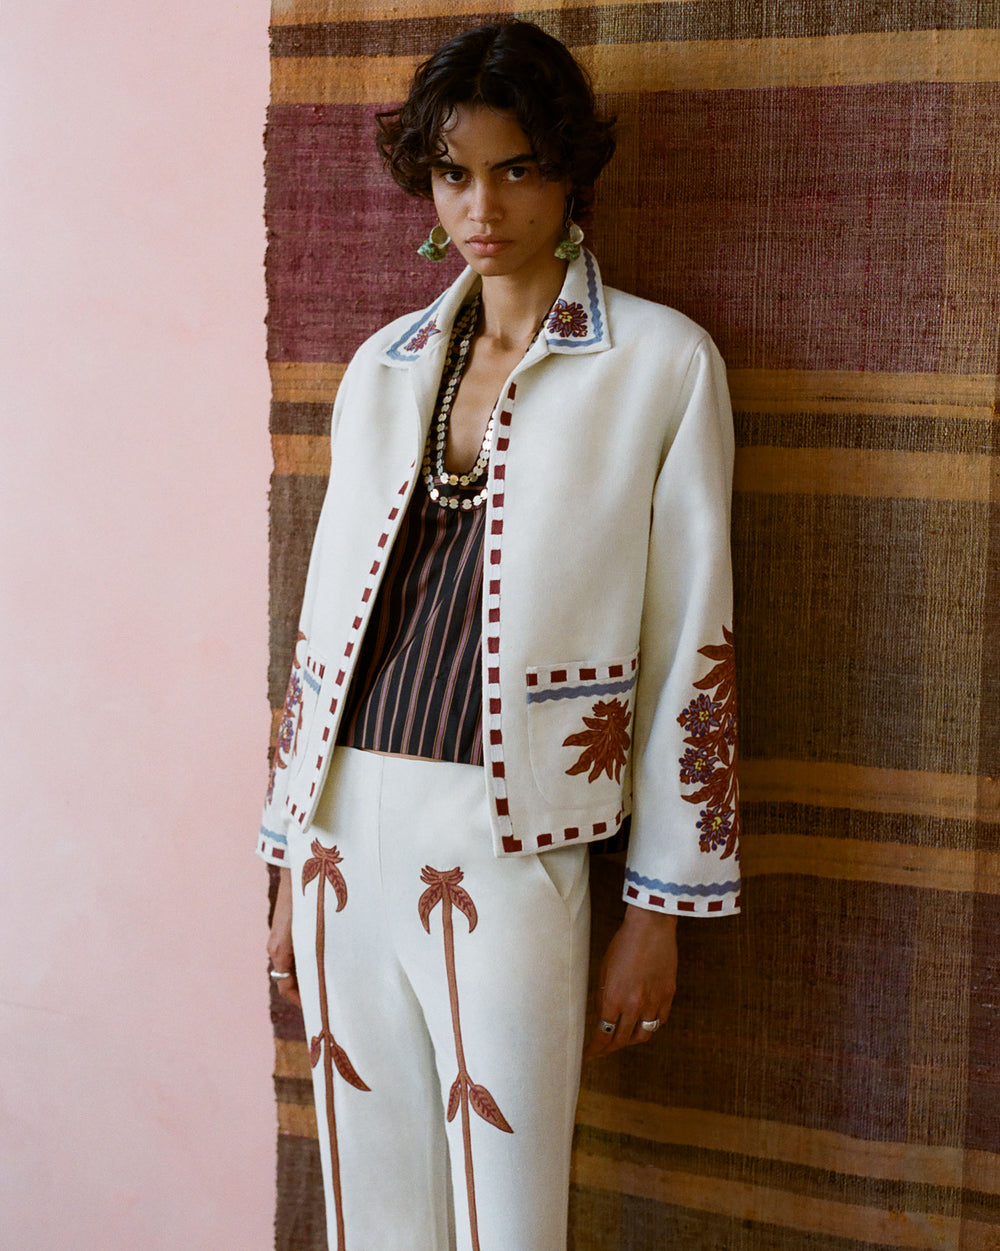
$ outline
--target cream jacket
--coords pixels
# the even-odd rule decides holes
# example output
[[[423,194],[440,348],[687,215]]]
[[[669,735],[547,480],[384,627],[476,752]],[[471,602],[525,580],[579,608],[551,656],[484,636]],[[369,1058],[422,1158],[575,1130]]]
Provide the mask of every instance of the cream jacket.
[[[482,608],[484,773],[496,856],[516,856],[609,837],[632,814],[624,897],[639,906],[678,913],[725,914],[739,910],[731,574],[729,544],[733,432],[723,363],[709,337],[681,313],[603,286],[594,257],[586,252],[568,267],[565,283],[541,334],[512,373],[498,403],[489,471]],[[400,318],[367,340],[346,370],[333,410],[330,479],[310,561],[298,639],[257,851],[281,865],[290,833],[308,831],[324,783],[348,684],[385,563],[407,501],[420,484],[420,467],[453,319],[480,280],[468,269],[428,309]]]

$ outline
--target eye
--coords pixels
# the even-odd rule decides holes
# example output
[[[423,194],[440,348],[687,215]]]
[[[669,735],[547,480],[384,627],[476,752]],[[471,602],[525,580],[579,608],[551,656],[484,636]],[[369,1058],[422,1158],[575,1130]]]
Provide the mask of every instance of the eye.
[[[438,180],[449,186],[460,186],[466,177],[465,173],[462,169],[454,167],[443,167],[435,170],[434,175]]]
[[[528,177],[530,171],[529,167],[521,165],[507,167],[507,174],[508,180],[516,182],[521,181]]]

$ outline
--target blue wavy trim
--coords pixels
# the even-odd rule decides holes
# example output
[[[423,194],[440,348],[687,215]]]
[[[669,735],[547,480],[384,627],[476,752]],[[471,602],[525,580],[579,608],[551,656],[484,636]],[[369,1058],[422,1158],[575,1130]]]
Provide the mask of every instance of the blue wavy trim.
[[[260,834],[269,841],[277,845],[287,847],[287,838],[282,834],[270,830],[262,825],[260,829]]]
[[[694,885],[667,883],[641,875],[631,870],[626,870],[625,879],[633,884],[660,894],[668,894],[673,896],[688,895],[698,897],[715,897],[739,892],[741,888],[741,881],[716,883],[707,885]]]
[[[546,335],[550,342],[573,348],[588,347],[604,339],[603,320],[601,314],[597,286],[597,275],[594,261],[589,251],[583,249],[583,257],[587,273],[587,282],[591,321],[594,332],[587,339],[577,339],[555,335]]]
[[[554,700],[629,692],[634,687],[636,679],[634,674],[630,679],[604,683],[592,683],[585,685],[547,690],[528,690],[527,701],[532,704]]]
[[[302,675],[303,679],[312,689],[318,693],[321,689],[321,685],[319,680],[312,672],[307,669],[302,669]]]
[[[413,323],[386,351],[386,355],[395,360],[404,361],[409,361],[418,357],[423,349],[412,352],[398,350],[415,335],[428,320],[432,318],[447,292],[443,292],[418,320]]]

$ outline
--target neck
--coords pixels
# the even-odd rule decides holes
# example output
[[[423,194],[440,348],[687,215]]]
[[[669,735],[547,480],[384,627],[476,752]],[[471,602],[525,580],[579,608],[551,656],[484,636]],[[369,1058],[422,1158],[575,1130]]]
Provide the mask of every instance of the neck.
[[[503,277],[485,277],[482,282],[482,315],[480,335],[495,342],[501,348],[525,348],[538,331],[540,324],[556,298],[565,278],[566,263],[559,260],[553,269],[528,281]]]

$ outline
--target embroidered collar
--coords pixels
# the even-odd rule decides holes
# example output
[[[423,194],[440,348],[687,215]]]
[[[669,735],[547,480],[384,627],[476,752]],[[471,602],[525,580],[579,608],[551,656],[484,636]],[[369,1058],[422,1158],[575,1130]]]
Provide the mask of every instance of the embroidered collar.
[[[581,257],[569,263],[562,289],[545,321],[542,337],[549,351],[559,353],[589,353],[607,350],[612,346],[607,320],[603,287],[597,262],[589,251],[581,248]],[[426,352],[435,350],[438,343],[447,344],[455,317],[462,305],[480,285],[480,279],[468,267],[430,306],[406,321],[404,328],[381,353],[386,364],[401,365],[421,359]]]

